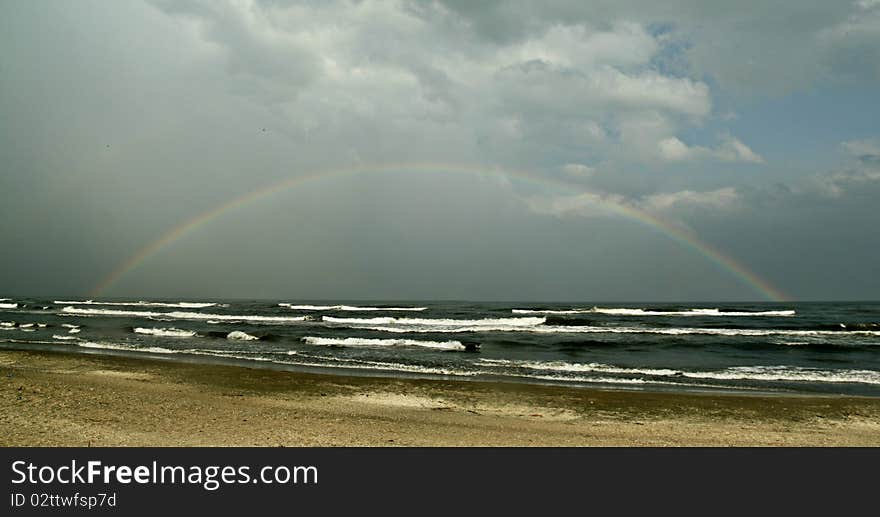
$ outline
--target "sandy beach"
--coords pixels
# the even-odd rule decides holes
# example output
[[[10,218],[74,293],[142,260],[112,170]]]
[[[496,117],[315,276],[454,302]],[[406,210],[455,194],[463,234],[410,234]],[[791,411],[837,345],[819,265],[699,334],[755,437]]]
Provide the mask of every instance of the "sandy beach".
[[[601,390],[519,384],[320,375],[223,365],[182,363],[158,359],[0,350],[0,445],[9,446],[880,446],[880,398],[681,394]]]

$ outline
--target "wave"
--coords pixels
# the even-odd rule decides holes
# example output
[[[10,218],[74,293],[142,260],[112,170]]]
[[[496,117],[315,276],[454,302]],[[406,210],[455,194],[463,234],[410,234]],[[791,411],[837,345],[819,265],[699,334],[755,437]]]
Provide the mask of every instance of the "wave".
[[[586,372],[608,373],[619,374],[636,374],[656,376],[673,376],[681,373],[677,370],[672,369],[628,368],[618,367],[597,363],[571,363],[560,361],[524,361],[497,359],[480,359],[478,363],[493,366],[509,366],[544,371],[575,372],[579,373]]]
[[[776,336],[821,337],[840,336],[845,333],[838,330],[807,330],[773,329],[715,328],[681,327],[666,328],[654,327],[622,327],[585,325],[581,326],[573,326],[539,325],[535,326],[491,325],[478,326],[474,325],[448,326],[418,325],[398,326],[363,324],[352,328],[397,333],[439,333],[521,332],[548,334],[647,334],[670,335],[704,335],[727,336]],[[880,330],[853,330],[845,332],[846,335],[873,336],[880,336]]]
[[[369,311],[424,311],[428,307],[389,307],[335,305],[297,305],[286,303],[279,303],[278,306],[296,310],[325,311],[331,310],[360,312]]]
[[[598,363],[569,363],[561,361],[522,361],[498,359],[479,359],[478,364],[491,367],[497,366],[523,368],[531,370],[582,373],[622,374],[701,379],[706,380],[738,380],[794,382],[845,383],[880,384],[880,372],[872,370],[860,370],[844,369],[834,370],[788,366],[751,366],[731,367],[717,371],[690,371],[662,368],[627,368]]]
[[[880,385],[880,372],[871,370],[854,370],[850,369],[828,370],[798,367],[778,366],[751,366],[749,367],[733,367],[717,372],[681,372],[684,377],[708,379],[735,380],[783,381],[800,382],[849,383],[858,383]]]
[[[130,311],[107,309],[84,309],[68,306],[62,309],[63,313],[74,315],[93,316],[110,316],[156,318],[169,318],[165,321],[171,321],[175,319],[209,320],[226,321],[246,321],[260,323],[279,323],[300,322],[306,319],[301,316],[291,317],[247,315],[226,315],[176,311],[172,312]]]
[[[143,352],[159,354],[185,354],[202,355],[252,361],[271,362],[277,364],[308,367],[327,368],[335,365],[329,364],[335,362],[337,368],[370,370],[374,371],[379,370],[438,375],[464,377],[478,375],[479,372],[465,370],[405,364],[399,363],[337,358],[331,357],[317,357],[302,355],[307,359],[318,360],[314,362],[297,360],[286,361],[252,355],[252,351],[190,349],[171,349],[163,347],[137,347],[111,343],[81,341],[73,344],[80,347],[95,349],[115,350],[129,352]],[[299,353],[293,350],[284,352],[285,356],[294,358],[299,357]]]
[[[324,316],[322,321],[333,323],[369,325],[388,325],[453,327],[458,326],[491,327],[498,326],[521,327],[529,327],[543,324],[547,319],[543,317],[533,318],[504,318],[468,320],[450,319],[431,319],[386,317],[370,318],[339,318]]]
[[[83,301],[63,301],[55,300],[53,303],[61,305],[88,305],[111,306],[143,306],[166,307],[186,308],[197,309],[217,306],[226,307],[229,305],[207,302],[148,302],[144,301],[130,302],[105,302],[89,300]]]
[[[71,324],[67,323],[62,324],[62,328],[63,327],[71,329],[75,329],[80,328],[80,325]]]
[[[746,311],[722,311],[716,308],[698,308],[676,311],[647,310],[639,308],[605,308],[593,307],[589,309],[552,310],[538,309],[511,309],[514,314],[549,314],[562,315],[585,314],[600,314],[624,316],[678,316],[691,317],[695,316],[712,317],[747,317],[751,316],[772,317],[790,317],[796,315],[796,310]]]
[[[62,340],[75,340],[80,339],[75,336],[63,335],[57,335],[57,334],[52,336],[53,339]]]
[[[830,330],[840,332],[876,331],[880,331],[880,324],[876,323],[840,323],[832,325],[818,325],[812,328],[819,330]]]
[[[6,327],[4,328],[15,327],[16,325],[17,324],[13,321],[3,321],[1,322],[0,323],[0,327]]]
[[[116,350],[134,352],[147,352],[167,354],[178,353],[182,352],[162,347],[135,347],[108,343],[86,342],[77,342],[76,346],[87,348],[99,349]]]
[[[149,328],[137,327],[133,329],[134,333],[165,337],[193,337],[198,334],[194,331],[172,328]]]
[[[18,304],[16,303],[0,303],[0,309],[13,309],[18,308]]]
[[[327,362],[282,361],[274,361],[283,364],[326,368],[332,366],[327,363],[337,363],[336,367],[350,369],[398,371],[421,374],[428,374],[467,377],[479,375],[477,371],[444,368],[389,362],[342,358],[327,356],[316,356],[289,350],[288,354],[308,359]]]
[[[469,347],[459,341],[447,341],[443,342],[414,340],[408,339],[378,339],[356,338],[325,338],[308,336],[301,339],[307,344],[329,346],[362,346],[373,347],[396,346],[414,346],[448,350],[464,350]]]
[[[242,331],[236,331],[229,332],[226,336],[227,339],[232,340],[238,340],[245,341],[258,340],[261,338],[246,333]]]

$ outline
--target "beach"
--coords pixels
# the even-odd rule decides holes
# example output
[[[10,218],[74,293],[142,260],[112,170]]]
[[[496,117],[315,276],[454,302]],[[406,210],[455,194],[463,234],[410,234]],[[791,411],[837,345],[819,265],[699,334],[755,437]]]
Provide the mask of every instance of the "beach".
[[[1,350],[0,361],[0,446],[639,446],[880,446],[880,398],[836,395],[748,395],[724,393],[674,393],[476,381],[458,381],[314,374],[253,367],[173,361],[161,359],[61,352]]]

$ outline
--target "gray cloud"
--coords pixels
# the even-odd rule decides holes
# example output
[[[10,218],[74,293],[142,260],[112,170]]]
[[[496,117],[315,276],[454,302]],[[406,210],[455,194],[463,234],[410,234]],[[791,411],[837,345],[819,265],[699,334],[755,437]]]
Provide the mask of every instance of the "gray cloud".
[[[842,4],[822,1],[732,4],[683,1],[420,2],[375,0],[360,2],[175,2],[156,0],[145,3],[3,3],[0,13],[0,91],[0,141],[1,241],[9,245],[0,262],[0,289],[81,294],[143,246],[199,214],[266,185],[319,171],[388,163],[446,163],[488,171],[483,174],[413,174],[401,171],[317,180],[218,219],[157,255],[119,283],[119,293],[287,296],[291,292],[330,297],[747,298],[755,294],[657,234],[621,219],[594,216],[594,205],[612,201],[670,219],[790,287],[804,284],[803,297],[823,292],[835,279],[780,266],[795,255],[771,245],[781,233],[801,252],[815,230],[825,235],[868,229],[868,193],[877,187],[877,132],[841,135],[828,145],[844,150],[832,166],[793,172],[775,158],[787,144],[730,115],[757,99],[768,102],[818,87],[833,92],[842,84],[873,85],[877,83],[878,5],[867,0]],[[855,269],[867,269],[877,250],[863,243]],[[507,169],[527,171],[530,181],[491,172]],[[654,256],[646,268],[622,257]],[[844,292],[856,297],[870,291],[863,285]],[[701,274],[697,284],[680,281]]]

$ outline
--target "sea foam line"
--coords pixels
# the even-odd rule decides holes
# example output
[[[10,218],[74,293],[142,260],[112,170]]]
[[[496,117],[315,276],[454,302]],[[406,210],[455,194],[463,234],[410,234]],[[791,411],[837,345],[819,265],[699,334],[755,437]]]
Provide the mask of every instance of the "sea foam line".
[[[357,338],[352,337],[348,338],[325,338],[319,337],[307,336],[301,339],[307,344],[329,346],[360,346],[375,347],[398,346],[413,346],[449,350],[462,350],[466,348],[460,341],[446,341],[442,342],[405,339],[379,339]]]
[[[746,311],[722,311],[716,308],[697,308],[680,311],[666,311],[648,310],[637,308],[605,308],[593,307],[588,309],[549,310],[541,309],[511,309],[514,314],[547,314],[562,315],[585,314],[600,314],[626,316],[674,316],[693,317],[697,316],[708,317],[790,317],[796,315],[796,310]]]
[[[426,326],[435,326],[442,327],[457,326],[492,327],[497,326],[528,327],[540,325],[546,322],[545,317],[523,318],[504,318],[468,320],[450,319],[431,319],[387,317],[369,318],[337,318],[323,315],[322,320],[326,322],[344,324],[379,325]]]
[[[151,328],[137,327],[132,330],[136,333],[164,337],[193,337],[198,334],[194,331],[172,328]]]
[[[305,316],[292,317],[245,315],[226,315],[176,311],[170,312],[132,311],[105,309],[85,309],[68,306],[63,308],[62,312],[70,315],[101,316],[139,317],[150,318],[188,319],[203,320],[234,321],[246,321],[262,323],[284,323],[305,321]]]
[[[53,303],[61,305],[87,305],[110,306],[145,306],[164,307],[189,308],[194,309],[212,307],[216,306],[225,307],[229,305],[209,302],[149,302],[145,301],[131,302],[105,302],[89,300],[83,301],[63,301],[55,300]]]
[[[639,375],[666,377],[680,377],[697,379],[730,380],[745,380],[793,382],[844,383],[880,384],[880,372],[872,370],[861,370],[845,369],[833,370],[788,366],[751,366],[731,367],[717,371],[691,371],[661,368],[629,368],[597,363],[569,363],[561,361],[523,361],[499,359],[488,359],[480,358],[476,364],[489,367],[515,367],[538,371],[554,371],[558,372]]]
[[[385,307],[363,306],[333,305],[296,305],[288,303],[279,303],[278,306],[295,310],[324,311],[334,310],[359,312],[370,311],[424,311],[428,307]]]
[[[478,326],[456,325],[439,326],[425,325],[393,326],[385,325],[358,325],[351,328],[397,333],[414,332],[418,333],[513,332],[524,332],[550,334],[647,334],[672,335],[690,335],[694,334],[724,336],[792,336],[806,337],[815,336],[829,337],[854,336],[880,336],[880,331],[845,331],[819,330],[751,329],[703,328],[692,327],[670,328],[636,327],[574,326],[541,325],[533,326],[497,325]]]

